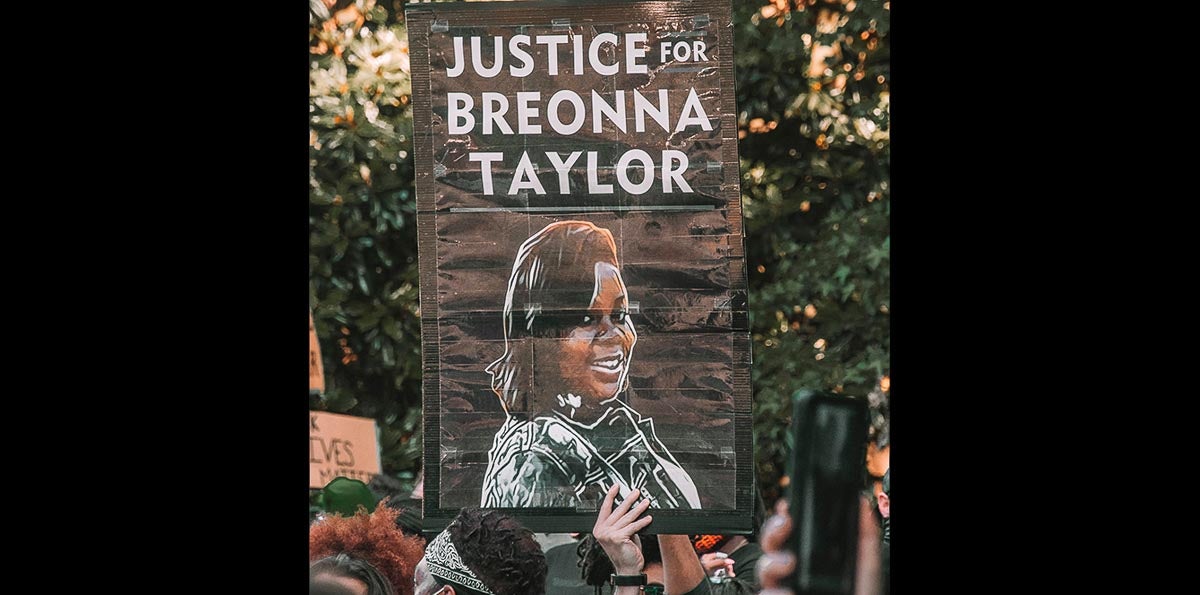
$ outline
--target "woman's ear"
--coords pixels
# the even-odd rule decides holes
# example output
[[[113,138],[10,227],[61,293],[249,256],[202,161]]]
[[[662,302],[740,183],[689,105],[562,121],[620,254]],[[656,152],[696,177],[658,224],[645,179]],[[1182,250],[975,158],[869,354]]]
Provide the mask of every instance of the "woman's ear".
[[[877,496],[878,509],[883,518],[890,518],[890,499],[888,495],[882,492],[880,492]]]

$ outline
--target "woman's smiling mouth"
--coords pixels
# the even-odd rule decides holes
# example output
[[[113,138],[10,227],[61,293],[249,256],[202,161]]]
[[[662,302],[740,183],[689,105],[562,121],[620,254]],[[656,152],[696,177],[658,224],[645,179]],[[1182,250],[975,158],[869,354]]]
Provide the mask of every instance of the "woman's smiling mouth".
[[[601,357],[596,357],[589,362],[591,367],[595,370],[606,373],[616,373],[620,371],[624,365],[625,357],[623,353],[619,352],[615,352]]]

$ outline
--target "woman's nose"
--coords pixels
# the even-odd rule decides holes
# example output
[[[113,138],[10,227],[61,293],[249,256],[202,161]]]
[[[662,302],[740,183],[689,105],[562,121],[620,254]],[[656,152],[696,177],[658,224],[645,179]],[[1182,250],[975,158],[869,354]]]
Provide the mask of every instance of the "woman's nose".
[[[605,338],[608,336],[615,336],[618,334],[615,332],[616,326],[610,315],[604,315],[598,320],[599,332],[599,338]]]

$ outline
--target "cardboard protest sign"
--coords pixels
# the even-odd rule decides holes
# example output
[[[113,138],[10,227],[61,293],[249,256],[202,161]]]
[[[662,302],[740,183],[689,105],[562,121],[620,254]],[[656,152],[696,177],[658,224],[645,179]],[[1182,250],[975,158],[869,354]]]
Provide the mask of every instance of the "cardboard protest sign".
[[[424,375],[425,519],[435,529],[466,505],[507,508],[534,531],[587,531],[607,488],[618,484],[622,497],[637,488],[652,501],[655,532],[741,532],[751,530],[753,469],[746,276],[739,186],[730,7],[727,2],[705,0],[672,2],[533,2],[413,4],[406,8],[412,67]]]
[[[321,488],[335,477],[346,477],[368,483],[372,477],[382,472],[376,423],[374,419],[310,410],[310,488]]]

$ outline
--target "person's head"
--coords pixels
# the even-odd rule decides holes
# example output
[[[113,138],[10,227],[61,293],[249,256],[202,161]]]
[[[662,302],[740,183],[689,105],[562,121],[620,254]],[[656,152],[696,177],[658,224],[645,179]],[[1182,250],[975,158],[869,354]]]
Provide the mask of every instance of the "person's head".
[[[310,564],[310,593],[348,593],[352,595],[395,595],[396,593],[388,579],[377,569],[365,560],[346,553],[341,553],[318,559]]]
[[[486,369],[492,376],[492,385],[507,411],[555,409],[573,417],[592,418],[607,408],[601,405],[616,398],[627,387],[629,365],[637,335],[628,313],[628,294],[619,270],[615,241],[610,231],[582,221],[559,221],[546,226],[523,243],[516,256],[507,289],[503,313],[505,344],[505,354]]]
[[[885,473],[882,480],[882,490],[877,497],[877,503],[880,514],[885,519],[890,519],[890,467]]]
[[[411,595],[413,570],[422,555],[424,541],[419,537],[405,534],[396,524],[397,510],[381,505],[369,515],[363,507],[354,515],[349,517],[333,514],[311,525],[309,539],[311,577],[316,577],[334,566],[350,566],[352,570],[364,564],[383,577],[389,588],[386,592],[377,590],[373,582],[360,578],[369,589],[357,595]],[[361,576],[369,576],[369,572],[363,569]],[[355,578],[361,575],[350,575]]]
[[[357,586],[351,586],[327,577],[310,577],[309,590],[309,595],[360,595],[360,591],[357,590]]]
[[[424,556],[416,567],[414,582],[416,595],[544,595],[547,570],[545,556],[532,533],[511,516],[498,511],[469,507],[463,509],[447,528],[430,541]]]

